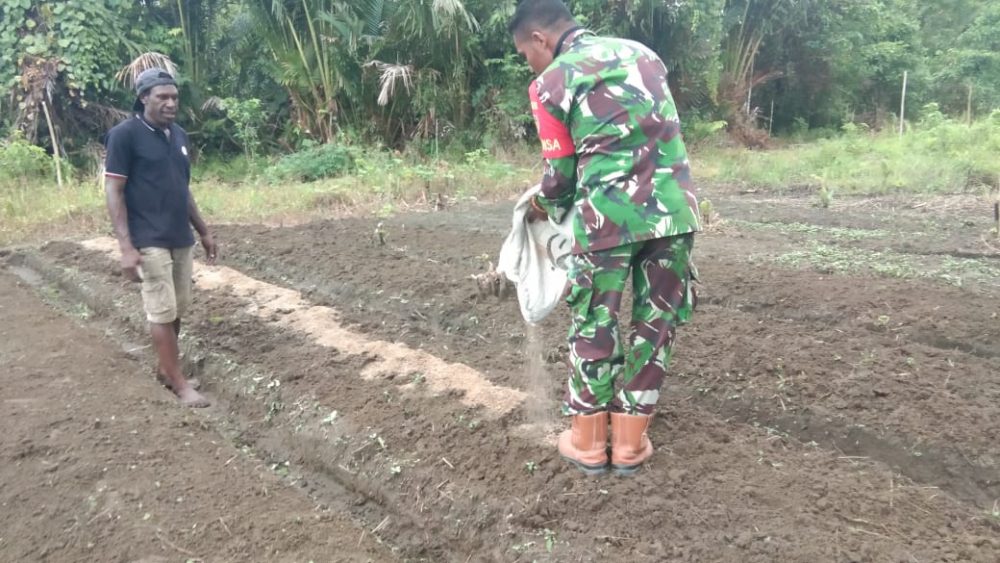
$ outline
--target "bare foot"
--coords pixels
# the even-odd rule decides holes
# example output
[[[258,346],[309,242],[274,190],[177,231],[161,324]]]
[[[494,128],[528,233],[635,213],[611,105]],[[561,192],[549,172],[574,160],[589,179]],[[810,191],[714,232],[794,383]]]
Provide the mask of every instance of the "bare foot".
[[[189,386],[177,393],[181,405],[191,408],[204,408],[210,406],[211,403],[203,396],[192,388]]]
[[[158,370],[157,373],[157,381],[162,385],[168,389],[173,390],[172,385],[171,385],[163,372]],[[195,390],[200,390],[200,381],[195,378],[188,378],[187,381],[191,388]]]

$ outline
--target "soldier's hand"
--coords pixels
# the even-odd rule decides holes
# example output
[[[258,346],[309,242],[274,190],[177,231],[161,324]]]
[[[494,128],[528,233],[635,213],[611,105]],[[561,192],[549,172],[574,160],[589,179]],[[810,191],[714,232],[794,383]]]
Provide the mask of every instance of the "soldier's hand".
[[[123,250],[120,262],[123,274],[129,281],[136,282],[140,282],[141,278],[138,271],[139,266],[141,265],[142,259],[140,252],[134,248]]]
[[[529,224],[542,221],[548,221],[548,215],[534,197],[531,201],[531,206],[526,216],[526,219]]]
[[[548,220],[548,216],[547,213],[533,209],[531,209],[528,213],[526,217],[528,223],[544,222]]]

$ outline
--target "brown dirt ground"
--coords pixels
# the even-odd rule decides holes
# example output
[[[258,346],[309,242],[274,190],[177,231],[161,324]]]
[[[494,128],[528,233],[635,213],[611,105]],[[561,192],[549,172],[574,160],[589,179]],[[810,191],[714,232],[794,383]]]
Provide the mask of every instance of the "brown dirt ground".
[[[0,355],[4,386],[0,426],[0,562],[52,561],[165,562],[188,561],[396,561],[392,553],[369,538],[358,543],[363,531],[359,525],[290,488],[253,457],[243,454],[209,426],[213,413],[195,413],[176,408],[170,395],[156,384],[148,371],[93,327],[85,327],[41,302],[31,289],[7,272],[0,271]]]
[[[702,303],[694,323],[683,330],[673,371],[651,434],[659,454],[636,479],[584,479],[560,463],[524,408],[498,418],[462,404],[454,393],[434,393],[409,372],[366,380],[358,375],[376,359],[322,346],[274,319],[261,318],[246,297],[226,290],[199,291],[185,336],[188,366],[205,380],[207,392],[227,405],[224,423],[237,441],[286,466],[290,478],[313,498],[343,504],[344,510],[412,560],[589,561],[611,557],[648,561],[996,561],[1000,548],[1000,518],[992,514],[1000,497],[1000,449],[995,440],[1000,400],[1000,304],[995,280],[981,279],[959,288],[936,279],[882,278],[865,271],[842,273],[777,265],[774,258],[818,240],[841,249],[887,248],[916,257],[973,254],[992,268],[997,259],[978,242],[986,221],[954,222],[955,209],[976,210],[974,202],[945,200],[918,208],[901,201],[841,201],[831,210],[814,209],[805,196],[776,198],[722,191],[713,195],[718,209],[733,222],[698,238]],[[299,290],[309,302],[334,308],[345,325],[371,338],[400,343],[479,370],[492,384],[523,390],[536,388],[525,375],[539,373],[525,357],[528,335],[513,302],[479,297],[469,276],[485,269],[484,254],[494,256],[509,221],[509,203],[397,217],[388,221],[389,245],[372,244],[373,219],[342,220],[281,229],[250,226],[221,228],[227,264],[257,279]],[[55,243],[19,258],[116,329],[119,340],[142,325],[135,291],[115,275],[111,258],[70,243]],[[566,317],[561,310],[540,327],[548,392],[560,393]],[[880,231],[862,241],[828,235],[830,226]],[[819,225],[818,233],[750,225],[763,222]]]

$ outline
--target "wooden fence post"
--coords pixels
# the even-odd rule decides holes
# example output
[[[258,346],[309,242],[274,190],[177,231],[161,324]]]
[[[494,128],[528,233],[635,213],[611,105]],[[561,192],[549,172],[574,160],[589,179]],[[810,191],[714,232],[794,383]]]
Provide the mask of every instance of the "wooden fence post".
[[[908,71],[904,71],[903,83],[901,99],[901,108],[899,117],[900,123],[900,137],[902,137],[904,133],[905,117],[905,111],[906,99],[908,76]]]
[[[61,172],[61,161],[58,138],[56,136],[50,113],[46,101],[42,100],[42,106],[48,127],[50,137],[53,147],[53,156],[55,161],[56,167],[57,183],[59,188],[62,189],[63,183]]]
[[[971,126],[972,122],[972,110],[973,90],[973,86],[971,82],[968,85],[967,113],[967,125]]]

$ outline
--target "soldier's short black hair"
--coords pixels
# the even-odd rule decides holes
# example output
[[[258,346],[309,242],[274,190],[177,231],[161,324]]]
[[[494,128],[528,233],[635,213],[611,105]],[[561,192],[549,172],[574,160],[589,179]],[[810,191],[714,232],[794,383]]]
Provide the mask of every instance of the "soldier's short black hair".
[[[516,35],[522,32],[529,25],[536,25],[541,28],[549,28],[561,23],[570,23],[575,21],[569,9],[562,0],[521,0],[518,4],[508,26],[508,31],[512,34]]]

